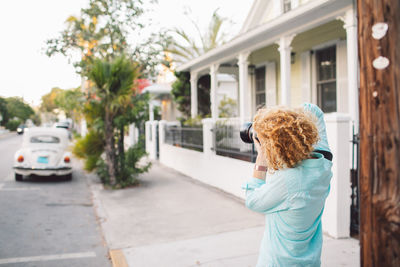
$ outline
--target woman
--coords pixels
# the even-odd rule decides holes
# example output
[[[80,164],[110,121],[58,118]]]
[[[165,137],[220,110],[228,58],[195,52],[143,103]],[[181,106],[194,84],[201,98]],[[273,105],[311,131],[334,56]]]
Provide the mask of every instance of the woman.
[[[320,266],[320,260],[322,244],[322,237],[321,218],[326,198],[329,192],[332,174],[331,170],[332,162],[328,159],[324,158],[323,154],[330,154],[322,111],[314,104],[304,104],[303,109],[293,110],[279,108],[272,110],[261,109],[255,116],[253,126],[259,141],[255,141],[258,152],[256,163],[252,178],[245,184],[246,194],[246,205],[249,209],[266,214],[266,226],[260,250],[257,266]],[[267,171],[268,175],[265,181]]]

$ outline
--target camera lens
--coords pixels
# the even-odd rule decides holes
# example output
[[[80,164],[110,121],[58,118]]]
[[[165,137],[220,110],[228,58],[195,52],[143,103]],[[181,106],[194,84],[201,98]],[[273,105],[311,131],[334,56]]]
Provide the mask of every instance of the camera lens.
[[[246,123],[245,122],[241,128],[240,133],[240,137],[243,142],[248,143],[252,143],[254,142],[253,137],[253,130],[252,123],[250,122]]]

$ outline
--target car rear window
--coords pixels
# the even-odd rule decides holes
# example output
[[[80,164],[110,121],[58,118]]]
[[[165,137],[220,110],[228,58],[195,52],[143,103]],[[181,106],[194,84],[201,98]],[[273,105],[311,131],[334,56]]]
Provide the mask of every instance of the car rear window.
[[[33,143],[60,143],[60,139],[58,137],[52,136],[42,135],[44,136],[35,136],[31,137],[30,142]]]

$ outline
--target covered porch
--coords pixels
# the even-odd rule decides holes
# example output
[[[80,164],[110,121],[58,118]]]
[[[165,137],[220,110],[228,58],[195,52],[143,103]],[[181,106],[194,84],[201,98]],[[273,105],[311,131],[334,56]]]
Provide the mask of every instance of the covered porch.
[[[276,105],[297,106],[304,102],[311,102],[319,104],[327,112],[349,113],[353,124],[357,125],[358,111],[357,98],[358,94],[357,69],[357,41],[355,16],[351,1],[323,1],[324,5],[316,1],[312,1],[255,28],[237,37],[230,42],[203,55],[181,66],[176,70],[190,72],[191,78],[191,114],[194,118],[198,113],[198,91],[197,80],[204,75],[210,75],[210,103],[211,116],[214,120],[219,117],[217,95],[218,82],[217,75],[223,73],[234,75],[238,82],[238,113],[241,122],[250,121],[259,106],[270,107]],[[320,86],[318,76],[323,71],[335,72],[328,79],[334,78],[335,85]],[[334,47],[334,62],[330,65],[329,51],[319,51]],[[328,59],[324,59],[327,53]]]

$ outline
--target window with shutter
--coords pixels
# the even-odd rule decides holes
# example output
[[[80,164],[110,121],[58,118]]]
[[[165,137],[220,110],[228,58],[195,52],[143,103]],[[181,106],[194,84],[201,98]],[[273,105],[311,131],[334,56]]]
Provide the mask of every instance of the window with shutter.
[[[266,89],[265,84],[266,86],[266,79],[265,81],[266,75],[266,70],[265,66],[261,66],[263,67],[256,68],[255,73],[255,78],[256,82],[255,86],[256,100],[256,107],[257,109],[260,107],[265,105],[266,93]]]
[[[337,112],[337,103],[336,80],[336,45],[331,47],[319,50],[316,52],[317,70],[317,90],[318,104],[324,112]]]

